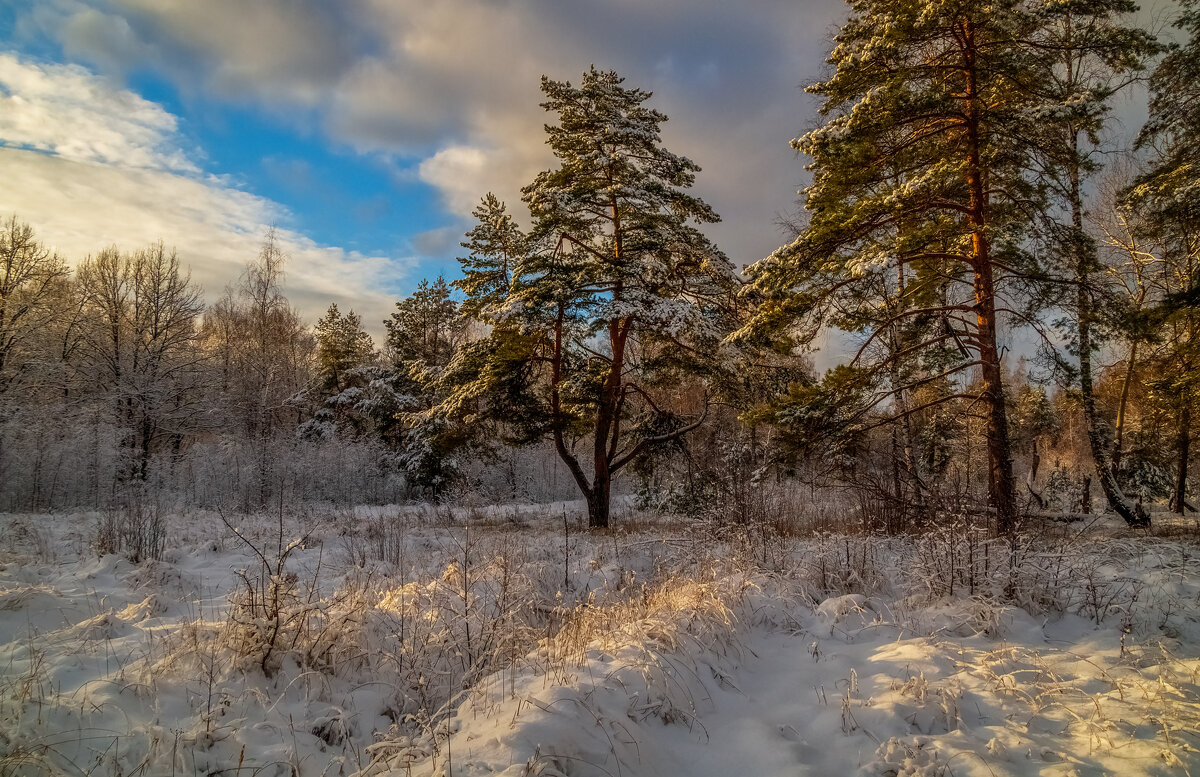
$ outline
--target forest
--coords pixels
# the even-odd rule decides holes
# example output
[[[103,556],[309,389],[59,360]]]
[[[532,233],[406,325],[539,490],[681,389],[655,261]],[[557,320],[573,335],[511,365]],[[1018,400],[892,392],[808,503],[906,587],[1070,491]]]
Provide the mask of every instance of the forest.
[[[1200,2],[1178,2],[1165,29],[1144,29],[1131,0],[1014,2],[853,0],[828,49],[824,77],[806,87],[820,110],[791,146],[811,176],[771,256],[731,259],[704,233],[721,215],[694,191],[702,165],[665,147],[657,97],[594,65],[577,81],[541,77],[546,143],[556,161],[523,186],[519,204],[483,193],[461,245],[458,275],[424,280],[395,306],[377,343],[358,314],[334,304],[313,324],[286,297],[288,256],[274,230],[249,238],[245,268],[218,297],[192,283],[188,265],[204,259],[161,242],[63,258],[19,212],[0,225],[0,694],[0,774],[454,775],[857,774],[868,775],[1187,774],[1200,763],[1200,579],[1194,438],[1200,429]],[[1114,117],[1139,94],[1149,101],[1144,125],[1120,128]]]
[[[371,503],[451,499],[479,489],[490,499],[585,498],[592,526],[607,527],[613,486],[643,506],[706,517],[772,510],[745,504],[747,481],[776,489],[831,488],[853,495],[870,527],[891,532],[936,523],[942,514],[991,512],[994,530],[1009,533],[1024,514],[1114,510],[1132,525],[1145,524],[1151,504],[1193,512],[1189,467],[1195,430],[1198,236],[1195,181],[1197,20],[1186,6],[1177,24],[1192,39],[1169,47],[1127,21],[1132,4],[1116,2],[999,11],[961,29],[945,20],[858,14],[839,31],[827,79],[808,88],[823,101],[820,120],[792,145],[812,161],[792,242],[741,272],[701,231],[720,216],[688,191],[700,167],[660,145],[661,114],[615,73],[592,69],[578,87],[544,78],[549,144],[560,164],[525,186],[521,214],[487,194],[462,245],[461,277],[427,281],[394,307],[383,343],[373,343],[356,314],[333,307],[312,327],[302,320],[285,297],[286,257],[271,233],[221,298],[207,304],[173,247],[103,247],[71,268],[16,214],[0,234],[0,390],[6,411],[0,434],[0,505],[11,510],[48,510],[156,499],[250,511],[284,500]],[[1130,149],[1111,128],[1114,103],[1133,88],[1149,89],[1150,115]],[[840,363],[820,376],[810,367],[812,347],[824,345]]]

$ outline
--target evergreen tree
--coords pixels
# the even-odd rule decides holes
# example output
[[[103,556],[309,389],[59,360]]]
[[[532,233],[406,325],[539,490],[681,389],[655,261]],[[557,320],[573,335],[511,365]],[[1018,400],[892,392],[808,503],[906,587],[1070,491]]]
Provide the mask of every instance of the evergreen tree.
[[[1085,2],[1045,0],[1036,9],[1039,30],[1025,42],[1035,59],[1039,99],[1028,111],[1036,135],[1044,180],[1058,196],[1059,210],[1043,236],[1052,254],[1064,257],[1061,266],[1051,268],[1050,298],[1074,313],[1070,321],[1078,363],[1079,398],[1088,432],[1089,445],[1099,482],[1110,506],[1132,525],[1146,524],[1149,517],[1129,504],[1121,491],[1111,462],[1112,434],[1097,408],[1093,385],[1092,353],[1117,321],[1109,312],[1121,309],[1119,305],[1104,304],[1107,276],[1101,272],[1097,246],[1085,229],[1084,183],[1097,170],[1101,130],[1111,111],[1111,99],[1159,48],[1151,35],[1125,22],[1138,8],[1131,0],[1089,0]]]
[[[318,376],[322,390],[327,396],[339,394],[350,385],[350,371],[370,362],[374,348],[371,338],[362,328],[360,317],[352,311],[343,317],[335,303],[330,305],[326,314],[314,327]]]
[[[1150,117],[1139,137],[1139,146],[1151,153],[1149,168],[1125,194],[1125,204],[1137,211],[1144,233],[1157,242],[1163,262],[1159,280],[1161,294],[1160,317],[1165,346],[1157,388],[1162,398],[1173,406],[1176,419],[1176,472],[1173,505],[1182,514],[1186,505],[1187,476],[1193,433],[1193,416],[1200,397],[1200,1],[1180,0],[1181,11],[1174,25],[1188,36],[1184,43],[1172,45],[1150,77]]]
[[[436,411],[443,390],[440,384],[443,373],[466,338],[468,324],[444,279],[440,277],[432,283],[423,280],[412,295],[396,303],[396,311],[384,322],[387,330],[387,351],[392,365],[372,383],[368,398],[380,430],[397,446],[400,466],[405,473],[408,486],[436,498],[462,476],[459,457],[478,439],[473,430]]]
[[[370,380],[375,354],[372,339],[362,328],[360,317],[352,311],[342,316],[335,302],[314,326],[315,352],[315,383],[288,400],[289,404],[303,408],[312,416],[300,425],[299,434],[307,438],[328,438],[339,432],[355,438],[371,428],[370,418],[362,412],[360,407],[367,384]]]
[[[469,252],[467,257],[459,259],[464,276],[454,282],[454,286],[468,297],[462,306],[464,314],[478,320],[493,322],[510,290],[514,269],[526,250],[528,239],[507,212],[505,205],[492,193],[488,193],[473,212],[477,224],[467,235],[468,240],[461,244]]]
[[[699,167],[661,147],[660,126],[668,117],[644,106],[651,94],[624,87],[618,74],[591,68],[579,86],[543,78],[544,108],[556,115],[559,123],[547,126],[548,142],[559,163],[522,190],[534,225],[527,238],[518,232],[491,197],[475,212],[481,223],[468,236],[467,278],[459,285],[470,295],[467,307],[477,319],[493,326],[487,338],[464,349],[446,374],[452,391],[442,406],[446,412],[496,421],[524,441],[549,437],[588,503],[590,526],[608,526],[612,477],[651,446],[679,439],[700,425],[705,413],[686,418],[671,410],[669,387],[684,373],[718,369],[718,344],[728,328],[728,297],[738,281],[730,262],[691,224],[716,222],[718,217],[703,201],[687,193]],[[511,247],[520,247],[515,263]]]
[[[793,142],[794,147],[812,157],[813,182],[803,193],[809,224],[797,240],[751,268],[756,290],[762,295],[757,318],[739,336],[791,329],[794,343],[808,343],[829,322],[864,333],[865,343],[851,366],[859,375],[839,374],[837,388],[861,393],[865,402],[849,422],[897,396],[896,387],[882,388],[882,378],[897,353],[930,353],[932,368],[906,381],[914,389],[977,368],[982,379],[977,396],[986,415],[990,500],[998,512],[998,530],[1009,533],[1016,525],[1017,509],[998,335],[1000,311],[1015,311],[1016,281],[1029,275],[1031,258],[1019,249],[1027,235],[1030,209],[1042,209],[1042,192],[1026,178],[1031,156],[1026,110],[1034,99],[1025,85],[1033,64],[1023,42],[1038,29],[1024,2],[961,0],[853,0],[851,18],[839,29],[829,61],[834,73],[808,90],[822,97],[825,124]],[[903,292],[910,299],[889,317],[843,318],[843,310],[864,308],[863,299],[877,298],[873,271],[893,263],[909,267],[915,280]],[[920,336],[889,356],[874,359],[869,346],[888,334],[894,323],[924,320]],[[958,390],[902,411],[912,415],[927,406],[956,400]]]
[[[447,365],[466,334],[466,321],[461,315],[458,303],[452,299],[450,287],[442,277],[431,283],[423,280],[411,296],[396,303],[396,310],[384,324],[387,330],[387,347],[393,363],[398,367],[406,365],[420,369],[439,371]]]

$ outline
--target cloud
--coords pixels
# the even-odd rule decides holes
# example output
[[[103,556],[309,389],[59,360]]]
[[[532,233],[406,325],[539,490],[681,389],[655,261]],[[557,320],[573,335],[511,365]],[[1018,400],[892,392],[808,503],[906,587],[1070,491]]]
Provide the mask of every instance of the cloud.
[[[22,62],[11,54],[0,54],[0,142],[7,146],[48,152],[65,159],[135,168],[159,169],[193,173],[199,170],[179,148],[172,146],[169,140],[176,131],[177,119],[159,106],[125,90],[115,89],[106,81],[77,66],[51,65],[42,66]]]
[[[412,238],[413,247],[420,256],[437,257],[457,250],[462,239],[464,230],[456,226],[450,226],[419,233]]]
[[[132,51],[123,67],[149,66],[171,76],[184,90],[197,87],[317,123],[332,140],[365,152],[422,160],[415,165],[420,179],[438,188],[444,207],[461,218],[491,189],[514,205],[522,185],[550,162],[544,142],[539,76],[576,80],[590,64],[619,70],[632,85],[655,90],[654,104],[673,118],[664,130],[668,146],[704,166],[698,189],[727,219],[713,233],[738,261],[754,261],[783,241],[774,224],[778,212],[789,210],[805,175],[788,146],[812,108],[796,87],[819,75],[830,28],[846,11],[838,0],[799,4],[783,0],[730,3],[725,0],[615,0],[605,3],[567,3],[548,0],[441,0],[423,3],[355,0],[334,4],[310,0],[260,0],[250,5],[234,0],[49,0],[28,22],[60,40],[72,55],[103,68]]]
[[[453,146],[441,150],[419,164],[418,173],[420,180],[432,185],[440,191],[445,206],[450,212],[460,215],[468,215],[480,201],[481,184],[487,181],[489,174],[497,178],[490,183],[502,185],[506,183],[495,158],[503,155],[503,151],[487,150],[470,146]]]
[[[20,18],[20,29],[45,33],[59,40],[67,56],[118,74],[150,65],[188,85],[196,82],[226,96],[254,95],[281,104],[312,103],[337,81],[342,70],[352,67],[370,37],[370,30],[356,26],[355,17],[342,11],[353,6],[314,0],[202,0],[45,0]]]
[[[218,177],[204,174],[181,147],[176,118],[158,106],[76,66],[34,64],[0,54],[0,169],[5,170],[5,186],[0,188],[0,213],[13,213],[33,226],[41,239],[73,262],[112,243],[130,250],[161,240],[175,247],[211,300],[222,293],[256,254],[269,225],[278,224],[281,243],[290,256],[285,291],[304,316],[315,320],[333,300],[344,309],[354,308],[378,335],[395,299],[387,291],[406,282],[413,260],[370,256],[318,244],[288,227],[291,215],[279,204],[237,189]]]

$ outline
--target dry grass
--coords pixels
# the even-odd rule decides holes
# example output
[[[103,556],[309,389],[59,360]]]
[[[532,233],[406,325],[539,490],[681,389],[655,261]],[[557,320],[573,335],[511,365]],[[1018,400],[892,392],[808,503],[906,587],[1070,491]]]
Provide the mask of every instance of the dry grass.
[[[1134,734],[1117,720],[1148,720],[1155,705],[1173,710],[1156,734],[1176,761],[1194,744],[1197,666],[1176,643],[1195,616],[1195,546],[1176,538],[1097,535],[1063,530],[1024,533],[1016,544],[994,539],[967,520],[917,534],[886,537],[818,529],[833,524],[832,510],[793,505],[770,521],[690,523],[641,515],[620,517],[618,531],[588,534],[578,517],[514,510],[428,508],[359,514],[270,516],[247,522],[245,531],[197,546],[197,553],[228,553],[241,546],[246,563],[217,597],[199,592],[186,615],[175,609],[168,620],[95,606],[71,627],[99,617],[112,636],[30,632],[0,654],[0,775],[70,771],[73,764],[100,763],[112,774],[276,769],[278,763],[246,758],[240,727],[248,720],[275,727],[291,745],[297,774],[321,774],[337,757],[346,771],[445,759],[464,703],[477,715],[496,714],[533,676],[549,686],[616,686],[637,700],[631,716],[687,726],[703,737],[707,674],[744,663],[743,635],[756,626],[797,631],[815,604],[832,595],[859,594],[887,603],[875,617],[905,634],[1003,636],[1013,606],[1048,617],[1077,614],[1099,627],[1130,635],[1126,663],[1105,669],[1111,686],[1094,689],[1079,674],[1025,652],[983,651],[962,660],[982,667],[976,680],[1036,715],[1052,714],[1107,748]],[[893,692],[956,726],[951,686],[917,674],[898,683]],[[56,685],[52,666],[73,651],[82,661],[105,664],[101,682],[70,691]],[[144,711],[159,697],[183,700],[170,728],[111,721],[118,710]],[[53,539],[27,528],[7,552],[52,558]],[[530,773],[571,770],[563,755],[544,750],[530,760]],[[0,599],[15,611],[52,590],[29,585]],[[848,692],[844,701],[847,728],[861,712]],[[582,692],[570,702],[592,710],[593,700]],[[952,623],[936,606],[956,601]],[[626,752],[616,731],[612,753]],[[386,720],[377,744],[370,732]]]

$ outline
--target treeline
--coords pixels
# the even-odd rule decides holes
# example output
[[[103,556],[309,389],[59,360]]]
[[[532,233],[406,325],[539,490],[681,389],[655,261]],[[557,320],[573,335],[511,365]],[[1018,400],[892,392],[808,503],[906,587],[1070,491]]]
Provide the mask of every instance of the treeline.
[[[558,162],[522,189],[523,220],[490,193],[476,210],[458,280],[423,283],[388,319],[386,341],[377,350],[355,314],[332,307],[310,332],[279,292],[283,258],[271,236],[234,289],[205,309],[173,254],[160,245],[128,255],[111,248],[85,260],[73,276],[14,218],[2,238],[7,271],[0,320],[0,390],[7,413],[0,432],[3,506],[29,508],[101,503],[149,488],[198,502],[258,509],[282,498],[376,501],[443,498],[486,479],[525,499],[554,471],[587,501],[590,526],[608,526],[615,482],[650,506],[723,520],[781,517],[797,504],[771,496],[842,489],[868,528],[900,531],[958,513],[985,517],[996,532],[1012,532],[1031,511],[1091,511],[1093,490],[1132,525],[1146,525],[1153,501],[1191,510],[1189,477],[1200,379],[1200,3],[1183,0],[1175,20],[1183,42],[1166,46],[1131,22],[1137,6],[1124,0],[1071,3],[856,1],[830,52],[828,78],[809,89],[823,100],[819,124],[792,144],[812,159],[794,240],[741,275],[699,228],[719,216],[690,191],[700,167],[661,146],[662,115],[615,73],[591,68],[578,85],[543,78],[549,145]],[[1131,150],[1106,140],[1114,100],[1139,81],[1149,86],[1150,118]],[[806,353],[828,333],[852,343],[843,365],[813,376]]]
[[[74,271],[39,242],[30,226],[13,217],[0,231],[0,402],[0,502],[4,509],[46,510],[74,506],[103,507],[141,495],[146,488],[169,489],[194,502],[260,505],[267,501],[280,480],[283,435],[292,434],[300,415],[288,400],[310,380],[315,339],[279,291],[282,256],[273,236],[268,237],[257,260],[250,264],[237,287],[208,307],[174,252],[161,243],[129,253],[113,246],[85,258]]]
[[[212,304],[206,304],[175,251],[161,243],[130,252],[111,246],[83,259],[74,270],[39,241],[32,227],[13,216],[0,229],[0,510],[42,510],[184,504],[247,511],[266,509],[280,502],[382,503],[442,499],[463,489],[473,463],[476,473],[500,467],[499,473],[468,484],[496,499],[552,499],[570,495],[571,485],[541,450],[508,455],[481,436],[427,415],[435,401],[433,381],[468,337],[469,326],[444,279],[422,284],[385,322],[386,340],[377,348],[353,310],[343,315],[335,304],[310,328],[282,293],[286,257],[272,230],[234,285]]]

